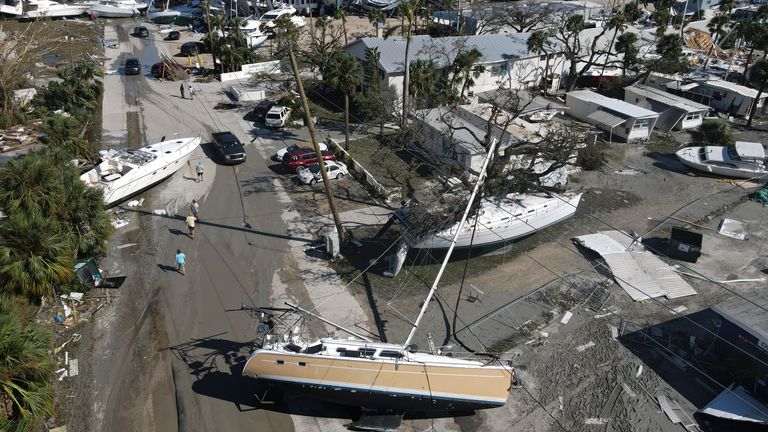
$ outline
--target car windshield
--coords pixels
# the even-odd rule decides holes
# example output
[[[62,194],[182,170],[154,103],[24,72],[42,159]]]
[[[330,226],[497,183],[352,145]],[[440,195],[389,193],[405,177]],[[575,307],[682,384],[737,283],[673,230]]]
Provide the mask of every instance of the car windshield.
[[[281,116],[277,113],[270,113],[269,115],[268,113],[266,117],[270,119],[279,119],[280,117]]]
[[[308,167],[309,170],[312,174],[316,174],[320,172],[320,168],[319,164],[313,164]]]
[[[135,66],[139,64],[139,61],[136,59],[129,59],[126,61],[126,65],[129,66]]]
[[[226,148],[235,147],[239,144],[238,143],[234,138],[228,137],[226,138],[222,138],[220,141],[222,148]]]

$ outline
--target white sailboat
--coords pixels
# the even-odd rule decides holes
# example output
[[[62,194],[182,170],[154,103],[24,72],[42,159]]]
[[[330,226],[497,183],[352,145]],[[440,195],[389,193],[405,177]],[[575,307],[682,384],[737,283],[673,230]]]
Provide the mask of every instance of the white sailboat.
[[[148,3],[138,2],[134,0],[103,0],[99,2],[88,4],[88,13],[96,17],[115,18],[121,18],[137,16],[148,7]]]
[[[527,236],[554,224],[561,222],[573,216],[579,204],[582,194],[559,195],[555,194],[510,194],[505,197],[483,198],[479,210],[477,223],[459,229],[459,224],[455,223],[441,229],[415,235],[409,227],[413,226],[406,212],[399,213],[398,217],[407,229],[403,237],[411,249],[446,249],[451,245],[454,237],[458,248],[475,247],[507,242]]]
[[[172,175],[179,169],[185,166],[193,150],[202,142],[200,137],[169,140],[143,147],[137,150],[102,150],[100,154],[102,160],[97,166],[81,175],[81,180],[89,186],[101,189],[104,195],[104,201],[107,206],[114,205],[161,182]]]
[[[715,146],[687,147],[676,152],[678,159],[685,165],[700,171],[729,177],[742,178],[759,178],[768,175],[766,168],[766,155],[763,145],[759,143],[737,141],[734,146],[728,147]]]
[[[88,7],[84,5],[68,4],[64,4],[49,0],[29,0],[24,8],[24,12],[21,16],[21,19],[28,20],[32,20],[40,18],[50,18],[50,19],[79,16],[85,14]]]
[[[321,399],[383,412],[434,411],[457,411],[490,408],[504,405],[516,377],[513,368],[501,365],[490,365],[479,361],[413,351],[410,345],[434,294],[470,210],[467,206],[447,254],[408,336],[403,344],[375,342],[319,317],[323,321],[351,334],[351,338],[329,337],[307,342],[298,336],[298,332],[290,332],[276,338],[267,336],[261,348],[254,351],[246,362],[243,374],[284,387],[296,389],[304,394]],[[484,165],[469,202],[473,201],[484,178],[490,156]],[[488,153],[493,155],[496,145],[495,141]],[[312,314],[305,310],[289,305],[300,312]]]

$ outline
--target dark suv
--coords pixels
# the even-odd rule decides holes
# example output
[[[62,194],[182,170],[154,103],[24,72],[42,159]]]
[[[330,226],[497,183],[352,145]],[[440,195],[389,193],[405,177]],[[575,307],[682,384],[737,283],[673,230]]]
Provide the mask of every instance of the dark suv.
[[[125,62],[124,71],[125,75],[136,75],[141,73],[141,63],[137,58],[133,57],[129,57]]]
[[[221,156],[223,161],[230,164],[241,163],[246,160],[246,155],[243,144],[239,140],[232,132],[218,132],[212,134],[212,141],[217,151]]]
[[[286,153],[282,160],[282,163],[285,168],[292,172],[301,170],[315,163],[318,163],[318,158],[313,149],[303,148]],[[336,158],[334,154],[331,151],[325,150],[321,152],[323,160],[335,160]]]
[[[278,105],[277,102],[265,99],[261,101],[254,107],[253,112],[253,117],[254,121],[260,122],[264,122],[266,115],[272,107]]]
[[[180,54],[183,56],[195,56],[204,51],[204,44],[200,42],[187,42],[182,44],[180,48]]]

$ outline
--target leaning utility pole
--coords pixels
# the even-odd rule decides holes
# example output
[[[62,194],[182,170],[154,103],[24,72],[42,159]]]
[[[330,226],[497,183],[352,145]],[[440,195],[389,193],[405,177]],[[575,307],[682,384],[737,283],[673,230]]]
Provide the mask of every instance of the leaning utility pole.
[[[329,204],[336,228],[338,232],[340,244],[345,244],[345,233],[342,226],[332,190],[332,186],[328,178],[323,157],[319,145],[314,124],[312,119],[303,85],[295,55],[293,43],[290,43],[288,52],[292,69],[297,85],[304,113],[305,123],[309,130],[312,143],[316,154],[317,154],[324,186],[328,198]]]

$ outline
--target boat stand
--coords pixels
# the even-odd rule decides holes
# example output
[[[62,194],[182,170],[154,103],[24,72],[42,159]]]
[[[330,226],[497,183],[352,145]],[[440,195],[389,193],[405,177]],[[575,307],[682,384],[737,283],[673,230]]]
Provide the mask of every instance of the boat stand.
[[[385,432],[397,432],[403,418],[403,414],[380,414],[375,411],[369,411],[363,410],[361,417],[355,422],[345,425],[350,430],[362,431]]]

